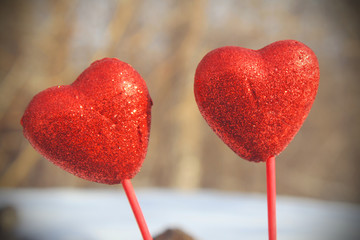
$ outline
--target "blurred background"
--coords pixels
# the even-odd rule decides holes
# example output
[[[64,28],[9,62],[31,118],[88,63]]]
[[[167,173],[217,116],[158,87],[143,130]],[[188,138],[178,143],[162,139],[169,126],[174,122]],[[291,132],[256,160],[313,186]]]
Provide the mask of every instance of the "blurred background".
[[[319,199],[360,203],[360,144],[360,97],[359,66],[360,54],[358,1],[343,1],[307,0],[303,1],[289,0],[262,1],[210,0],[185,1],[175,0],[162,1],[152,0],[106,0],[18,1],[2,1],[0,9],[0,187],[21,188],[67,187],[106,188],[110,186],[88,182],[73,176],[53,165],[38,154],[23,136],[20,120],[27,105],[34,95],[51,86],[69,84],[93,61],[105,57],[116,57],[132,65],[145,79],[153,100],[151,136],[147,156],[141,171],[133,180],[135,187],[162,187],[189,190],[207,188],[229,191],[254,192],[265,193],[265,164],[245,161],[232,152],[210,129],[198,111],[193,92],[194,73],[198,63],[209,50],[227,45],[235,45],[256,50],[277,40],[296,39],[308,45],[318,56],[321,75],[319,91],[311,112],[303,127],[284,152],[277,157],[277,194],[310,197]]]

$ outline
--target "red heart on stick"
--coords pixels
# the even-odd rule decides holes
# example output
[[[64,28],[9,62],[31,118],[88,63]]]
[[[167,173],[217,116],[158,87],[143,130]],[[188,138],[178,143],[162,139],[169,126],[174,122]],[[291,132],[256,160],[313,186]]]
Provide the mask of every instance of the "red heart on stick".
[[[53,87],[41,92],[34,97],[28,106],[22,118],[21,122],[25,136],[33,146],[37,150],[49,160],[63,169],[81,178],[91,181],[108,184],[114,184],[119,183],[123,180],[132,178],[140,169],[147,151],[150,127],[152,102],[145,82],[139,74],[128,64],[114,58],[106,58],[95,62],[81,74],[73,84],[69,85]]]
[[[301,127],[309,112],[316,95],[319,83],[319,68],[317,59],[312,50],[300,42],[292,40],[286,40],[273,43],[259,50],[252,50],[239,47],[222,47],[209,52],[200,62],[196,71],[194,89],[197,104],[202,115],[213,130],[231,149],[241,157],[250,161],[265,161],[270,157],[277,155],[287,146]]]

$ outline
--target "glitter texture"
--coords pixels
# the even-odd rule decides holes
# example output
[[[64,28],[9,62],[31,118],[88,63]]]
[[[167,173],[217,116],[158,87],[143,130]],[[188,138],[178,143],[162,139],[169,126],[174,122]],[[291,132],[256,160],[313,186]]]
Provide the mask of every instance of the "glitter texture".
[[[118,184],[124,179],[131,179],[140,169],[147,151],[150,127],[152,102],[145,82],[139,74],[128,64],[114,58],[105,58],[91,64],[77,79],[73,84],[69,85],[52,87],[41,92],[34,97],[26,109],[21,121],[24,135],[36,150],[40,152],[44,157],[63,169],[81,178],[91,181],[108,184]]]
[[[266,161],[269,157],[278,155],[289,144],[302,125],[310,110],[316,95],[319,83],[319,70],[317,58],[311,49],[296,40],[285,40],[273,43],[259,50],[252,50],[239,47],[229,46],[216,49],[208,53],[200,62],[196,71],[194,88],[195,98],[202,115],[213,130],[231,149],[241,157],[250,161]]]

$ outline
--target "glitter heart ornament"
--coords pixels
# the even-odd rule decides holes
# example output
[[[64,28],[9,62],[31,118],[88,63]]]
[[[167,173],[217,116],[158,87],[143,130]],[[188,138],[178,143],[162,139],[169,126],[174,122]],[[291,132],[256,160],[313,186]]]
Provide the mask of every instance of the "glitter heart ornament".
[[[236,154],[245,159],[256,162],[265,161],[270,157],[275,156],[282,152],[300,129],[310,110],[317,92],[320,76],[318,62],[316,56],[312,50],[302,43],[294,40],[286,40],[273,43],[259,50],[254,50],[233,46],[222,47],[209,52],[201,61],[196,69],[194,87],[195,98],[202,115],[213,130]]]
[[[29,104],[21,120],[24,135],[35,149],[54,164],[71,173],[86,180],[108,184],[116,184],[125,179],[132,179],[140,169],[147,151],[150,130],[152,102],[145,82],[136,70],[126,63],[114,58],[106,58],[93,63],[70,85],[52,87],[41,92],[34,97]]]

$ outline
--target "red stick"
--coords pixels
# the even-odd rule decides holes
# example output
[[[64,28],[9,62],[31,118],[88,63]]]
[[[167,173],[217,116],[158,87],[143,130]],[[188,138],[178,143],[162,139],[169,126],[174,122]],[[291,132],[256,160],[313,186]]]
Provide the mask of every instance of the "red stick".
[[[133,212],[144,240],[152,240],[152,239],[144,217],[141,209],[136,196],[132,185],[130,179],[122,180],[122,184],[128,199]]]
[[[267,193],[268,215],[268,226],[269,240],[276,240],[277,236],[276,225],[276,182],[275,161],[275,156],[269,158],[266,162],[266,166],[267,188]]]

